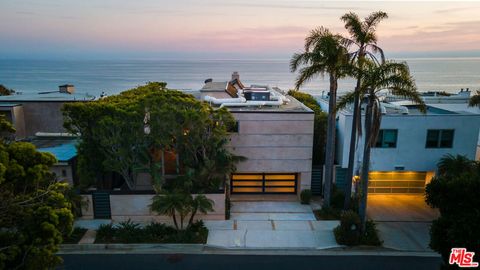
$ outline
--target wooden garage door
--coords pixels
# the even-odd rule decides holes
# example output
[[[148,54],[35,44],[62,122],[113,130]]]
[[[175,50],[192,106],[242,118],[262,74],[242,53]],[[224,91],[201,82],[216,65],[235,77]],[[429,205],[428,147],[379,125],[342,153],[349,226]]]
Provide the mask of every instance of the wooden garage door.
[[[238,173],[236,174],[232,174],[231,179],[231,190],[232,194],[276,194],[280,193],[285,194],[296,194],[297,178],[297,174],[293,173],[262,173],[258,174],[242,173]]]
[[[424,192],[426,176],[427,172],[380,172],[376,171],[369,174],[369,193],[384,193],[407,194],[416,194]]]

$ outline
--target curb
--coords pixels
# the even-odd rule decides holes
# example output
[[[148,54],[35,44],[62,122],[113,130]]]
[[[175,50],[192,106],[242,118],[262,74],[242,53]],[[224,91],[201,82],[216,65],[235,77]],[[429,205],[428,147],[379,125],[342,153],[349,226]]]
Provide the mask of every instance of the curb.
[[[404,257],[408,256],[425,257],[440,257],[438,253],[430,252],[402,251],[381,249],[361,250],[346,250],[338,247],[332,248],[236,248],[228,248],[203,244],[63,244],[57,254],[127,254],[164,254],[168,253],[185,254],[208,254],[241,255],[287,255],[310,256],[393,256]]]

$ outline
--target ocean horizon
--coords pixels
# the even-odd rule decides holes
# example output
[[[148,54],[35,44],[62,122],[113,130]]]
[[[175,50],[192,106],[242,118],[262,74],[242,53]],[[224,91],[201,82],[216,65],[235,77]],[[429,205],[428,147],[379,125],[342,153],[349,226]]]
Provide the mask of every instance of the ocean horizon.
[[[194,60],[161,60],[154,59],[150,60],[0,60],[0,83],[19,92],[27,93],[58,90],[58,85],[69,83],[75,85],[77,92],[98,95],[103,92],[111,95],[146,83],[150,81],[167,81],[169,89],[196,90],[201,88],[205,80],[211,78],[215,81],[227,81],[233,71],[238,71],[243,82],[247,84],[268,84],[286,90],[293,88],[296,74],[289,72],[289,59],[273,59],[269,60],[261,59],[216,59]],[[437,91],[456,92],[463,88],[468,88],[473,91],[480,90],[480,57],[462,58],[412,58],[394,59],[398,61],[405,61],[409,64],[411,72],[416,81],[418,91]],[[313,94],[320,94],[324,91],[328,91],[328,78],[318,78],[313,80],[300,90]],[[339,92],[351,91],[355,83],[353,79],[344,79],[339,82]]]

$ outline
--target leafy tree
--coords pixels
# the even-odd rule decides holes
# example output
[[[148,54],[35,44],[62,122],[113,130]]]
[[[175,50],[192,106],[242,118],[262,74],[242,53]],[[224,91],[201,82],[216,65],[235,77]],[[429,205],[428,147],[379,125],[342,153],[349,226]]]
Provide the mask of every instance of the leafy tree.
[[[314,111],[315,114],[314,123],[313,158],[312,164],[317,165],[324,164],[325,150],[326,137],[325,136],[327,129],[327,122],[328,114],[325,112],[323,112],[320,106],[315,98],[309,94],[298,91],[290,90],[288,94],[295,98]]]
[[[121,93],[117,95],[86,103],[76,103],[66,104],[64,108],[65,126],[69,131],[82,135],[79,147],[79,174],[89,177],[94,177],[101,181],[101,175],[94,176],[92,172],[113,171],[121,175],[129,189],[135,189],[137,175],[140,171],[149,173],[158,191],[165,183],[165,152],[173,153],[177,156],[176,175],[188,174],[188,180],[191,184],[185,192],[203,192],[214,189],[218,189],[225,179],[235,168],[235,163],[243,159],[233,155],[225,147],[228,142],[227,127],[234,124],[233,116],[225,109],[215,110],[206,103],[200,102],[191,95],[179,91],[167,89],[165,83],[153,82]],[[97,162],[91,162],[83,155],[93,155]]]
[[[2,96],[11,95],[15,93],[16,92],[12,89],[10,89],[1,84],[0,85],[0,96]]]
[[[67,184],[56,182],[54,174],[49,169],[56,161],[53,155],[36,151],[35,146],[29,143],[21,142],[7,143],[3,140],[0,144],[0,269],[49,269],[59,264],[62,260],[55,255],[62,240],[62,237],[71,233],[73,225],[73,216],[71,212],[71,205],[65,196],[68,189]],[[7,126],[3,122],[2,127]]]
[[[445,156],[439,163],[439,171],[442,171],[439,175],[434,177],[426,187],[426,201],[431,207],[438,208],[440,215],[438,219],[433,221],[430,231],[430,247],[441,254],[446,266],[447,265],[451,248],[456,247],[463,247],[478,254],[480,253],[480,232],[477,225],[480,224],[480,198],[475,192],[480,189],[480,165],[475,161],[466,162],[464,157],[459,157]],[[443,166],[448,162],[449,166]]]
[[[347,182],[344,191],[345,195],[344,210],[348,210],[350,207],[353,172],[355,164],[354,163],[357,140],[357,129],[360,136],[361,134],[360,91],[362,82],[363,64],[366,59],[370,59],[380,63],[377,59],[376,55],[380,55],[381,63],[385,62],[383,51],[377,44],[376,26],[383,20],[388,17],[387,13],[379,11],[372,13],[362,21],[357,14],[352,12],[344,14],[341,18],[350,36],[351,37],[345,39],[345,43],[355,48],[351,53],[351,59],[358,70],[356,76],[356,86],[354,92],[354,97],[352,105],[353,117],[350,142],[348,166],[346,177]]]
[[[376,142],[380,128],[382,115],[381,110],[380,91],[387,90],[394,95],[405,97],[413,101],[420,106],[420,110],[425,110],[424,103],[416,89],[415,81],[410,74],[407,63],[399,63],[388,61],[380,65],[370,61],[364,61],[364,68],[361,72],[362,76],[362,85],[360,95],[366,97],[367,106],[365,116],[365,135],[362,161],[361,184],[361,196],[359,212],[362,222],[362,229],[365,229],[368,188],[368,183],[371,148]],[[350,92],[341,98],[338,104],[340,109],[353,101],[356,94],[355,92]],[[359,73],[358,69],[353,71],[354,75]]]
[[[472,107],[476,107],[474,106],[480,107],[480,91],[477,91],[476,94],[471,97],[469,101],[469,106]]]
[[[326,207],[330,205],[331,187],[333,176],[335,147],[336,113],[336,96],[338,85],[338,79],[345,77],[348,73],[348,64],[349,62],[347,49],[342,43],[343,39],[340,35],[331,33],[328,29],[321,27],[311,31],[310,35],[305,40],[304,52],[294,54],[291,59],[290,66],[292,72],[299,71],[299,74],[296,80],[295,88],[298,89],[307,82],[320,75],[329,74],[330,91],[329,92],[329,109],[327,131],[327,137],[325,163],[324,205]]]

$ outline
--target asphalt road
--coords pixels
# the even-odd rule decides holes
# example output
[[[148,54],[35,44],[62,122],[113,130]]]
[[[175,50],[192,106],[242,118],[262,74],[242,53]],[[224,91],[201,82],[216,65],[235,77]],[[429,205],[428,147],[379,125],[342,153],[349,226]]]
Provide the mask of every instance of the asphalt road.
[[[323,255],[319,256],[277,255],[216,255],[204,254],[198,255],[180,254],[67,254],[62,255],[65,264],[57,269],[73,270],[82,269],[88,270],[102,269],[113,269],[117,270],[130,269],[138,270],[149,269],[157,269],[168,270],[172,269],[187,270],[210,270],[223,269],[234,270],[238,269],[255,270],[264,270],[273,269],[278,270],[287,269],[304,270],[313,269],[317,270],[322,269],[343,269],[347,270],[358,269],[372,269],[376,270],[387,269],[393,270],[400,269],[439,269],[441,259],[437,257],[393,256],[375,256],[371,255],[361,256],[343,256]]]

